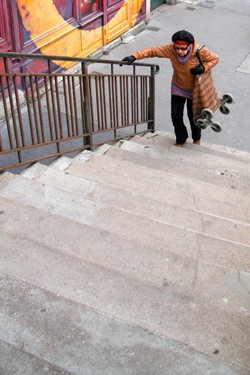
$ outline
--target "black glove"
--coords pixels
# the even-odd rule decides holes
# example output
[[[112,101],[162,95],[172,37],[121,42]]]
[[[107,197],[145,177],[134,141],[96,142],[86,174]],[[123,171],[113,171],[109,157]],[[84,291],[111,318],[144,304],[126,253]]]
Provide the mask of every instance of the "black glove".
[[[123,59],[122,60],[122,61],[127,62],[128,65],[131,65],[136,59],[133,55],[129,55],[131,56],[128,56]],[[123,64],[119,65],[122,66],[122,65]]]
[[[190,73],[193,75],[199,75],[204,73],[205,72],[205,68],[204,65],[200,64],[195,67],[190,69]]]

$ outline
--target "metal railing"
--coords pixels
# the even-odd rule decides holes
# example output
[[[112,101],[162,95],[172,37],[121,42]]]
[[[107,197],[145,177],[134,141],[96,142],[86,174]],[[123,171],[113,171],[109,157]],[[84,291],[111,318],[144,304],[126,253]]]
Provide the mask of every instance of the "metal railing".
[[[0,73],[0,92],[2,111],[2,122],[0,126],[0,171],[81,150],[93,148],[104,143],[111,142],[123,137],[135,135],[149,130],[154,132],[155,112],[155,76],[159,70],[158,65],[135,63],[129,67],[120,61],[85,59],[56,56],[10,53],[0,53],[0,57],[3,61],[5,71]],[[12,61],[30,61],[41,60],[46,62],[46,73],[22,72],[11,72]],[[78,71],[70,73],[70,69],[64,72],[54,73],[56,61],[78,64]],[[97,66],[98,72],[92,70]]]

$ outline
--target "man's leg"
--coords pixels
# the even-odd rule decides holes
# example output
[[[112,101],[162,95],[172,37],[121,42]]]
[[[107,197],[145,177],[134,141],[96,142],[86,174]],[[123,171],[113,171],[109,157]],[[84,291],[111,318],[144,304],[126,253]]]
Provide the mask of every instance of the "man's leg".
[[[184,144],[187,138],[188,138],[188,134],[186,126],[184,124],[183,117],[184,111],[184,107],[186,100],[186,98],[179,96],[175,95],[171,95],[171,114],[172,122],[174,127],[176,138],[176,144],[179,145]]]
[[[192,102],[192,100],[191,99],[187,99],[187,112],[191,128],[192,136],[193,141],[198,143],[201,137],[201,129],[196,126],[193,119]]]

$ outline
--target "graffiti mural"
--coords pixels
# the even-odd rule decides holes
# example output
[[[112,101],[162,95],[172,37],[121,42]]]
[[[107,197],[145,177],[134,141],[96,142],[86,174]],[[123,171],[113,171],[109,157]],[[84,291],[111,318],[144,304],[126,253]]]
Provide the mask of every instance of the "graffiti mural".
[[[132,27],[141,19],[145,18],[145,0],[72,0],[16,0],[25,33],[30,39],[40,53],[55,55],[85,57],[108,43]]]

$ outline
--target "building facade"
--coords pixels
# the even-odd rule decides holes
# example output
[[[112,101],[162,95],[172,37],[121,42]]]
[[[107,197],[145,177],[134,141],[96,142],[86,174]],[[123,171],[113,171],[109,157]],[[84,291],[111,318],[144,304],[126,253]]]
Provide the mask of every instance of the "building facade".
[[[147,13],[155,7],[166,1],[162,0],[134,0],[42,0],[0,0],[0,52],[6,52],[11,51],[13,52],[43,54],[64,56],[87,57],[102,47],[106,45],[137,24],[146,19]],[[42,71],[42,62],[25,63],[26,65],[19,65],[23,63],[18,61],[13,61],[13,70],[26,72],[31,70]],[[0,60],[0,71],[2,62]]]

